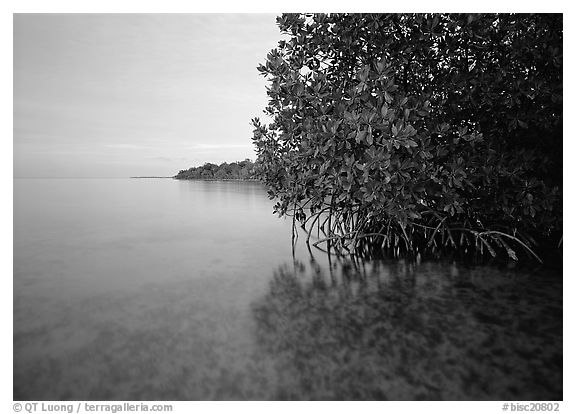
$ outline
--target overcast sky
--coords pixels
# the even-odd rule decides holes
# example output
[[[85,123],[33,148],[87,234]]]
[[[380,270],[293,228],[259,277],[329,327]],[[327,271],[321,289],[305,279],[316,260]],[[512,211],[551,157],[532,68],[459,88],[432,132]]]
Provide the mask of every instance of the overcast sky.
[[[15,14],[14,20],[14,177],[119,177],[139,175],[172,176],[180,170],[208,162],[220,163],[255,157],[251,140],[250,118],[260,116],[267,103],[264,78],[255,69],[281,37],[272,14],[179,14],[175,15],[97,14]]]

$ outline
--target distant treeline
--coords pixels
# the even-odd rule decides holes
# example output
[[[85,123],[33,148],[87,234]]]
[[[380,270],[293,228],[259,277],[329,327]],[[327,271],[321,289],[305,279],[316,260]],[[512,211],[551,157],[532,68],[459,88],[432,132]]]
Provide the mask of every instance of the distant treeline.
[[[225,162],[219,165],[211,163],[206,163],[202,166],[197,167],[193,167],[187,170],[182,170],[173,178],[180,179],[204,179],[223,180],[227,179],[244,180],[256,179],[255,174],[255,164],[250,159],[229,163]]]

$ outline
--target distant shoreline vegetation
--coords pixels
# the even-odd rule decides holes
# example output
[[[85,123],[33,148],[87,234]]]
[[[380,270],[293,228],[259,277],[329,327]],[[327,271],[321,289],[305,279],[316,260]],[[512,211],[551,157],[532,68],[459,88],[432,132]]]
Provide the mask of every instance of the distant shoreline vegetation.
[[[185,180],[190,179],[213,180],[217,180],[254,181],[258,180],[255,171],[255,163],[248,159],[230,163],[225,162],[219,165],[211,163],[206,163],[201,166],[189,168],[188,170],[180,170],[178,174],[173,177],[175,179],[181,179]]]

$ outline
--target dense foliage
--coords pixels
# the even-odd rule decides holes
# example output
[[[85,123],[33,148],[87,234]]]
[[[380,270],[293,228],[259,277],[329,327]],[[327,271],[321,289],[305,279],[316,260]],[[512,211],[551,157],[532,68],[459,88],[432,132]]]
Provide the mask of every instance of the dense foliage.
[[[560,241],[562,222],[562,15],[362,14],[286,14],[276,19],[282,33],[288,35],[257,69],[269,80],[267,113],[273,120],[268,126],[254,118],[254,139],[260,164],[259,173],[278,202],[275,209],[280,215],[292,214],[307,230],[316,229],[325,235],[316,244],[327,242],[340,251],[356,252],[383,248],[387,253],[453,251],[496,255],[499,250],[516,259],[516,246],[533,254],[535,239]]]
[[[220,180],[231,179],[240,180],[255,179],[254,169],[255,165],[250,159],[246,159],[243,161],[228,163],[225,162],[219,165],[210,163],[206,163],[202,166],[197,167],[193,167],[187,170],[182,170],[173,178],[180,179],[205,179]]]

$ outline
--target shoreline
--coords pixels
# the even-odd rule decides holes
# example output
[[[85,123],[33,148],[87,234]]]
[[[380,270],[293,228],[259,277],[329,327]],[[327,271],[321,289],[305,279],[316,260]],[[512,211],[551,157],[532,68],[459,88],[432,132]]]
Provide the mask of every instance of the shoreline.
[[[175,178],[171,176],[131,176],[130,179],[144,179],[161,178]]]
[[[186,178],[174,176],[175,177],[168,177],[177,180],[182,180],[187,181],[185,180],[196,181],[243,181],[258,182],[262,182],[258,179],[254,178]]]

